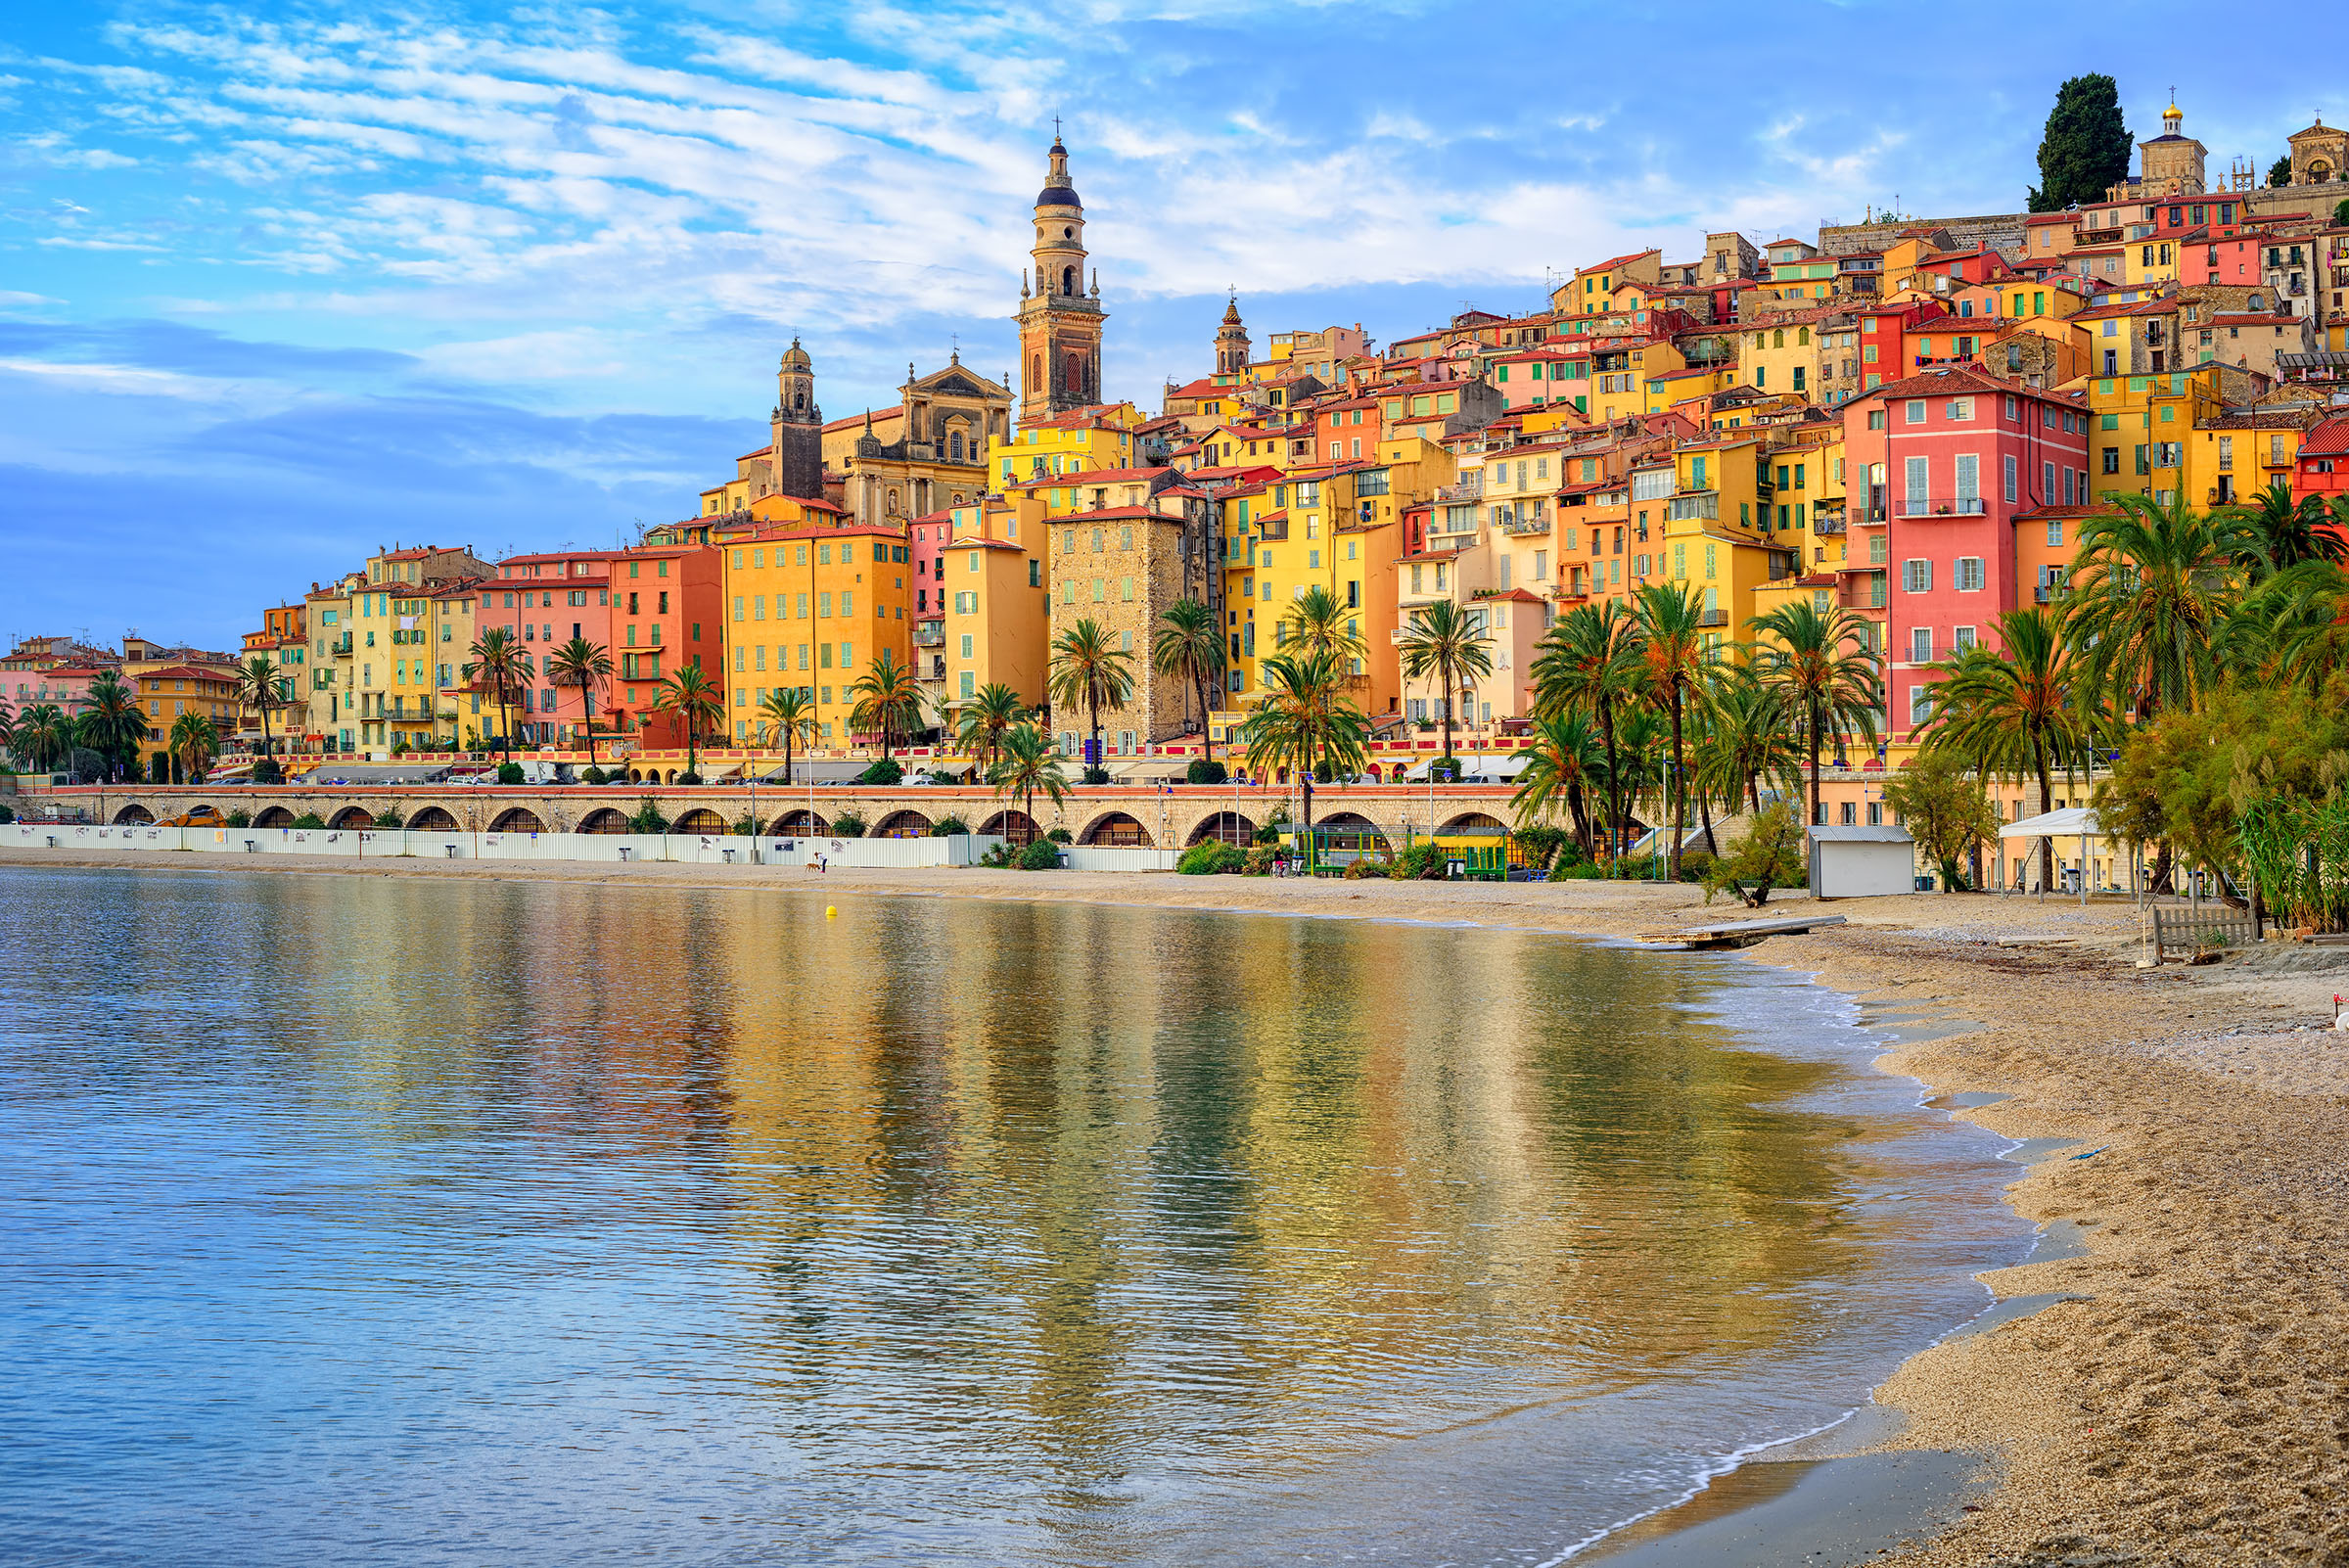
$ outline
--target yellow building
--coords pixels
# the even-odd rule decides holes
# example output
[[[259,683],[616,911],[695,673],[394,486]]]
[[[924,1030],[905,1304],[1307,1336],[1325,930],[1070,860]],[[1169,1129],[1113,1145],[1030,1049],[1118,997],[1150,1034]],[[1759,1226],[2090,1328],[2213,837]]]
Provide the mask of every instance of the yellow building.
[[[725,616],[728,705],[725,729],[741,745],[755,744],[760,733],[760,710],[769,691],[795,685],[815,700],[819,746],[838,748],[862,742],[848,720],[857,698],[850,689],[885,652],[909,670],[912,657],[907,535],[902,530],[871,525],[826,526],[800,524],[731,539],[721,550],[721,590]]]
[[[992,501],[954,509],[952,532],[942,554],[945,575],[939,584],[945,602],[942,650],[946,663],[945,703],[960,705],[990,684],[1006,685],[1032,710],[1044,705],[1049,668],[1050,605],[1042,508],[1031,500],[1009,504]]]
[[[206,665],[162,663],[125,670],[124,682],[132,688],[148,723],[145,753],[150,769],[156,757],[164,757],[168,768],[171,731],[180,718],[191,714],[211,719],[223,747],[239,728],[242,712],[238,681],[233,670]],[[298,716],[302,711],[298,707],[273,715],[273,724],[283,716]]]
[[[1056,417],[1022,420],[1007,438],[999,437],[990,440],[986,467],[996,490],[1042,476],[1060,476],[1082,472],[1124,469],[1134,465],[1138,454],[1133,432],[1149,419],[1129,401],[1082,408]]]
[[[460,680],[459,669],[477,638],[474,593],[468,585],[438,583],[400,588],[364,588],[351,595],[349,617],[355,683],[348,700],[355,705],[359,750],[376,754],[403,746],[413,750],[431,750],[449,736],[451,725],[442,722],[442,692]]]
[[[2187,485],[2186,457],[2198,425],[2224,415],[2228,400],[2223,384],[2229,368],[2213,364],[2186,372],[2096,377],[2089,381],[2092,499],[2098,502],[2115,493],[2132,493],[2160,498]]]

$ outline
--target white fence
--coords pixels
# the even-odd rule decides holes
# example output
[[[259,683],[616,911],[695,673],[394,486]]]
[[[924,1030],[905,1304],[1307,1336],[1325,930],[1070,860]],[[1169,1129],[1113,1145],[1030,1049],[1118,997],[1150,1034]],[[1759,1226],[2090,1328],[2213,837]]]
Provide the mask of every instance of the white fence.
[[[1134,847],[1089,846],[1071,846],[1062,848],[1062,864],[1071,869],[1084,871],[1173,871],[1179,856],[1177,852]]]
[[[670,834],[635,835],[416,832],[401,830],[261,829],[19,823],[0,826],[0,849],[143,851],[237,854],[271,853],[351,857],[392,857],[608,862],[662,861],[707,864],[750,863],[811,865],[818,861],[847,868],[967,866],[1004,840],[993,836],[958,835],[944,838],[871,839]],[[1128,853],[1149,852],[1088,851],[1082,853]]]

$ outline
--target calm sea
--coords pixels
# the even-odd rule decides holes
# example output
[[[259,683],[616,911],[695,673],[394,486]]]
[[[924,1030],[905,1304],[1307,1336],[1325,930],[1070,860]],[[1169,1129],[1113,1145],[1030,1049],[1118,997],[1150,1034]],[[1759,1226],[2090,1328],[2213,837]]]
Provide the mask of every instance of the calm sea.
[[[852,898],[827,922],[822,899],[778,893],[274,874],[9,870],[0,885],[0,1561],[61,1563],[1265,1564],[1543,1564],[1614,1522],[1673,1500],[1731,1453],[1833,1421],[1904,1358],[1984,1305],[1971,1271],[2020,1260],[2028,1234],[1999,1201],[2001,1141],[1918,1107],[1915,1084],[1877,1073],[1848,1002],[1762,966],[1502,932],[1047,904]]]

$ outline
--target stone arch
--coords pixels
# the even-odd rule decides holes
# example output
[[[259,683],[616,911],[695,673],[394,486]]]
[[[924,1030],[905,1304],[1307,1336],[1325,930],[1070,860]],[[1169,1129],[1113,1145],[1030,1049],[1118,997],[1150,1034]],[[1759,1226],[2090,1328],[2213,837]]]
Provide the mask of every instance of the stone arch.
[[[281,804],[269,807],[256,814],[252,825],[257,829],[283,829],[291,827],[295,819],[295,813]]]
[[[1038,826],[1026,811],[1016,808],[1011,808],[996,813],[986,820],[979,830],[982,835],[1000,836],[1015,844],[1024,845],[1034,842],[1041,834]]]
[[[927,836],[933,824],[930,818],[919,811],[907,808],[896,811],[883,818],[867,835],[873,838],[915,838]]]
[[[671,824],[671,833],[718,835],[727,831],[723,818],[714,810],[707,807],[693,808],[681,813]]]
[[[155,819],[152,813],[145,807],[132,803],[124,806],[117,811],[113,819],[114,825],[151,825]]]
[[[490,824],[490,832],[541,833],[547,831],[539,816],[530,808],[524,807],[514,807],[499,814]]]
[[[336,831],[366,830],[373,826],[374,818],[372,813],[360,807],[350,805],[336,812],[328,821],[328,827]]]
[[[616,835],[631,833],[633,829],[626,814],[612,807],[603,807],[592,811],[583,820],[576,831],[588,834]]]
[[[1111,811],[1098,818],[1079,835],[1079,844],[1093,846],[1141,848],[1155,848],[1154,838],[1140,821],[1126,811]]]
[[[625,774],[627,782],[632,784],[642,782],[642,773],[636,767],[629,767]]]
[[[774,821],[769,830],[771,834],[779,836],[821,836],[828,832],[829,825],[826,819],[809,808],[803,807],[785,812]]]
[[[1383,853],[1391,852],[1392,846],[1382,829],[1369,819],[1357,812],[1341,811],[1319,817],[1315,824],[1322,849],[1334,848]]]
[[[1438,835],[1502,835],[1507,831],[1504,823],[1487,813],[1479,811],[1468,811],[1453,815],[1437,829]]]
[[[1219,811],[1202,820],[1193,830],[1186,845],[1195,845],[1213,840],[1243,846],[1253,841],[1258,825],[1242,814],[1231,811]]]
[[[459,831],[459,824],[451,812],[439,806],[426,806],[407,820],[406,826],[409,831],[440,833],[450,833]]]

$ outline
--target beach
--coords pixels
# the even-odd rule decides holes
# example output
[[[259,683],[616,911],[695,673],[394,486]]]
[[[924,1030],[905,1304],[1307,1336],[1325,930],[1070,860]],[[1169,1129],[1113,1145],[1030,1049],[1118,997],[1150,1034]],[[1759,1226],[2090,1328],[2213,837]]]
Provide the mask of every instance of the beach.
[[[2349,992],[2349,956],[2277,944],[2213,966],[2142,969],[2139,916],[2129,903],[1922,895],[1823,905],[1846,924],[1764,942],[1747,953],[1851,994],[1895,1042],[1882,1065],[1920,1080],[1958,1115],[2024,1144],[2010,1199],[2020,1215],[2052,1227],[2035,1262],[1982,1276],[1995,1296],[2038,1310],[1995,1316],[1909,1360],[1878,1394],[1893,1418],[1857,1420],[1802,1448],[1806,1462],[1861,1452],[1963,1456],[1962,1479],[1911,1512],[1882,1511],[1887,1561],[1925,1564],[2328,1562],[2349,1556],[2349,1345],[2338,1333],[2349,1222],[2349,1037],[2326,1033],[2334,992]],[[610,883],[619,898],[640,885],[815,892],[838,903],[882,897],[1038,899],[1518,928],[1624,940],[1748,913],[1689,887],[1578,883],[1502,885],[937,869],[813,871],[802,867],[212,857],[73,851],[0,853],[0,876],[10,868],[122,867],[198,876],[259,871]],[[1694,1514],[1724,1515],[1735,1492],[1768,1493],[1769,1455]],[[1800,896],[1773,899],[1767,912],[1823,912]]]

